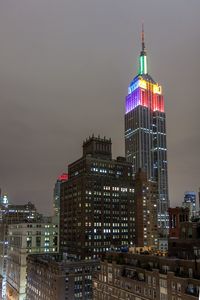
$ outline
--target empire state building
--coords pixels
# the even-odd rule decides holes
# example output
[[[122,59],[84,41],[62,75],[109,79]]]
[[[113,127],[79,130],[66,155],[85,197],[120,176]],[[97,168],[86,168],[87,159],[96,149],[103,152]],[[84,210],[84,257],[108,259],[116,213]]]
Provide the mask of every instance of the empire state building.
[[[158,199],[157,203],[158,219],[158,228],[163,229],[168,228],[168,208],[169,204],[168,193],[168,173],[167,158],[166,135],[166,116],[164,108],[164,100],[162,92],[162,87],[152,78],[148,72],[147,53],[145,46],[144,35],[144,31],[142,28],[142,48],[139,61],[139,72],[133,79],[129,85],[125,103],[125,151],[127,160],[133,164],[133,170],[134,174],[141,168],[146,172],[149,180],[157,181],[158,187]]]

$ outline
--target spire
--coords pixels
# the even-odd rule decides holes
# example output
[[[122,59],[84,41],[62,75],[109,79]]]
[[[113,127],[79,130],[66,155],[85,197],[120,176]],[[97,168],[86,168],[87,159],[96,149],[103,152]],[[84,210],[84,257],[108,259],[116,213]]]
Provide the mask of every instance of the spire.
[[[141,35],[142,45],[142,52],[146,52],[145,47],[144,33],[144,23],[142,23],[142,31]]]
[[[149,73],[147,71],[147,55],[145,45],[144,30],[144,23],[142,23],[142,28],[141,39],[142,49],[140,55],[140,64],[139,73],[140,75]]]

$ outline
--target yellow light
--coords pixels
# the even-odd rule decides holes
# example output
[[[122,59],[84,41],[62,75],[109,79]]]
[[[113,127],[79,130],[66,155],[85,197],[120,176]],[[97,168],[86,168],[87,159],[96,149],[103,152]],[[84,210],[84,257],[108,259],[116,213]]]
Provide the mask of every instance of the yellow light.
[[[145,80],[139,80],[139,86],[142,88],[147,89],[147,84]]]
[[[161,94],[162,92],[162,87],[157,85],[156,83],[154,86],[153,84],[153,93],[156,94]]]

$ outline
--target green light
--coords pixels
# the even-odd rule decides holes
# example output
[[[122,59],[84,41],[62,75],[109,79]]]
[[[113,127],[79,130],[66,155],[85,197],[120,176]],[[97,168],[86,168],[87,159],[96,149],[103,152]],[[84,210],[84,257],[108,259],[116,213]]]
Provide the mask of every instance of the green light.
[[[147,56],[145,55],[141,55],[140,58],[140,68],[139,73],[142,74],[147,74]]]
[[[140,56],[140,68],[139,73],[142,74],[143,74],[143,58],[144,57]]]
[[[147,74],[147,56],[144,56],[144,74]]]

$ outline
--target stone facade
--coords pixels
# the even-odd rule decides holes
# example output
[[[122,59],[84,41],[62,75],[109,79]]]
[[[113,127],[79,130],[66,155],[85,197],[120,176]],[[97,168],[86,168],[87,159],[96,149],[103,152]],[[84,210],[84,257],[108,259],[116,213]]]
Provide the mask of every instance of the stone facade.
[[[70,258],[62,259],[61,256],[50,255],[46,256],[37,255],[33,256],[29,256],[27,264],[27,300],[73,300],[77,299],[86,300],[92,300],[92,275],[97,269],[99,265],[99,261],[93,260],[84,260],[78,261]]]
[[[150,299],[161,300],[193,300],[198,299],[198,293],[200,285],[200,262],[186,261],[156,256],[133,254],[118,254],[107,256],[107,260],[101,261],[101,271],[97,272],[93,281],[93,300],[113,300],[117,299],[122,300],[146,300]]]

